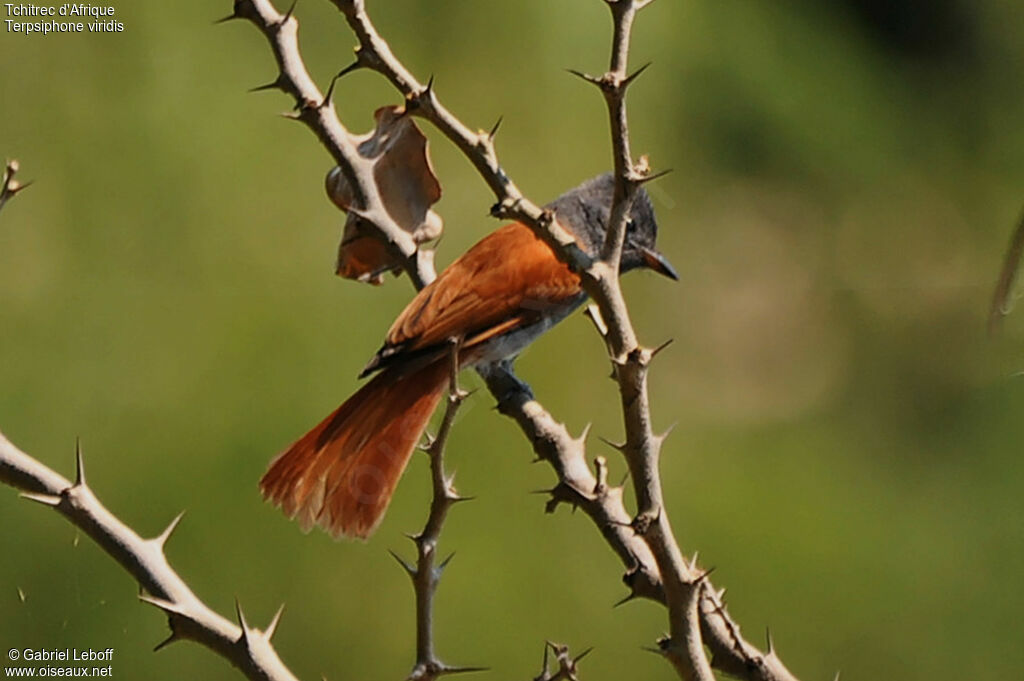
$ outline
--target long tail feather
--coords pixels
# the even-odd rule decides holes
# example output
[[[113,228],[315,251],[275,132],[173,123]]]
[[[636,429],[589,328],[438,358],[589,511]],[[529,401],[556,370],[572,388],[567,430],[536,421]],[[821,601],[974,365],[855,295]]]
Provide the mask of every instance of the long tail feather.
[[[385,370],[365,385],[335,411],[273,461],[260,482],[262,495],[299,522],[305,532],[317,524],[336,538],[341,536],[365,538],[372,534],[382,518],[401,475],[444,391],[448,374],[447,364],[439,360],[407,374],[400,368]]]

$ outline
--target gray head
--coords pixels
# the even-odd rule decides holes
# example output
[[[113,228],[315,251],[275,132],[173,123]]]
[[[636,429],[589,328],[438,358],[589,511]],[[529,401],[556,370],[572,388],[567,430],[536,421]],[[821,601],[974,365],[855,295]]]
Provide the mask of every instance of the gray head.
[[[558,221],[576,236],[582,247],[592,255],[599,253],[607,232],[609,217],[614,191],[614,176],[609,172],[586,181],[548,204],[546,208],[553,210]],[[649,195],[641,188],[636,196],[630,211],[625,242],[620,263],[620,272],[644,267],[674,279],[679,278],[670,264],[656,249],[657,225]]]

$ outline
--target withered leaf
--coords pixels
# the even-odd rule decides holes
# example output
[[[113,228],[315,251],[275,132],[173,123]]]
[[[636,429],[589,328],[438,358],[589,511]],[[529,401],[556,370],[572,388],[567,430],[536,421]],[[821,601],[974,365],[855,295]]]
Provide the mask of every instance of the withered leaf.
[[[375,111],[376,127],[372,132],[356,138],[359,153],[373,165],[373,179],[385,208],[394,222],[411,235],[417,245],[439,238],[443,229],[442,219],[430,207],[440,199],[441,188],[430,162],[427,139],[403,107],[387,106]],[[401,262],[389,253],[385,243],[376,237],[376,231],[351,210],[355,203],[352,189],[341,167],[335,167],[326,176],[326,190],[332,201],[348,214],[339,248],[335,272],[340,276],[379,285],[387,271],[401,271]]]

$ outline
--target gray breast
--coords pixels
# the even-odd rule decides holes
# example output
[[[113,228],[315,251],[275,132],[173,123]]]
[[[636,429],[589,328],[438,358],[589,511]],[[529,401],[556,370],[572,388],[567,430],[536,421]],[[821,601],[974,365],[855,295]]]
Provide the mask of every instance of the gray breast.
[[[541,319],[537,322],[517,329],[487,341],[479,347],[480,356],[472,358],[472,364],[481,364],[493,362],[513,357],[517,355],[538,337],[562,320],[577,308],[586,298],[586,294],[582,294],[562,305],[545,310]]]

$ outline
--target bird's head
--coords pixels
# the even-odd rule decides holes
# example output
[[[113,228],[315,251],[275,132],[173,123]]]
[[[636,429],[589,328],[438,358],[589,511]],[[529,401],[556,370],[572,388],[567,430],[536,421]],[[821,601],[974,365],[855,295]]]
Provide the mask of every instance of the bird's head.
[[[554,211],[557,220],[577,237],[582,247],[592,255],[599,254],[608,230],[609,216],[614,193],[615,182],[612,173],[605,173],[589,180],[564,194],[545,207]],[[647,193],[641,188],[637,193],[630,210],[619,270],[625,272],[639,268],[646,268],[678,281],[678,276],[668,260],[656,249],[657,225],[651,200]]]

